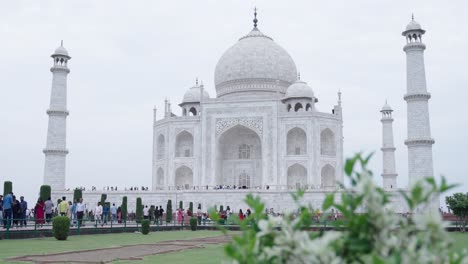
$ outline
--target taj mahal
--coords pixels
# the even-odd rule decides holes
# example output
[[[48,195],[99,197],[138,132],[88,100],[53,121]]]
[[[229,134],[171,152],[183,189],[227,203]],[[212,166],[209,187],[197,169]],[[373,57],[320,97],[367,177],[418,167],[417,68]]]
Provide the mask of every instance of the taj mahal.
[[[109,202],[121,203],[123,195],[128,197],[129,208],[133,208],[136,197],[142,197],[144,204],[165,205],[167,200],[200,203],[204,209],[214,205],[230,205],[234,210],[245,207],[243,200],[248,192],[258,195],[266,202],[266,207],[285,212],[293,203],[289,193],[300,188],[305,190],[304,199],[315,207],[320,207],[326,194],[332,192],[340,192],[339,183],[344,182],[343,169],[343,112],[340,91],[337,91],[336,105],[321,105],[319,110],[320,96],[301,78],[293,58],[269,36],[260,31],[255,11],[253,29],[227,49],[218,61],[214,70],[215,95],[208,94],[202,82],[194,81],[193,87],[187,89],[176,106],[165,100],[163,119],[156,119],[157,110],[154,108],[152,174],[152,187],[150,191],[132,192],[121,190],[107,193]],[[406,94],[401,86],[402,96],[407,103],[407,125],[408,173],[409,182],[433,175],[432,146],[435,141],[431,138],[428,102],[431,96],[427,91],[424,64],[425,44],[421,41],[425,31],[413,18],[402,33],[405,40],[403,49],[406,54],[407,72]],[[71,198],[73,191],[66,191],[65,163],[68,152],[66,147],[67,95],[67,78],[71,57],[62,44],[52,55],[53,63],[51,70],[53,76],[50,106],[47,112],[49,119],[45,158],[44,183],[52,187],[54,199],[65,195]],[[381,111],[383,167],[381,173],[384,189],[389,192],[395,192],[408,184],[399,184],[395,161],[392,109],[386,102],[382,108],[369,111]],[[82,194],[88,204],[98,201],[102,191],[87,190]],[[406,211],[400,198],[395,197],[393,207],[398,212]]]

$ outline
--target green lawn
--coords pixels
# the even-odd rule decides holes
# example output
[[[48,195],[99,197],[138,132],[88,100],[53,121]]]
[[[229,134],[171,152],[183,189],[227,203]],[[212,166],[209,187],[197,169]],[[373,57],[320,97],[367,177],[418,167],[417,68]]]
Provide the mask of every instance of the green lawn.
[[[102,234],[96,235],[69,236],[66,241],[58,241],[54,238],[29,239],[7,240],[0,241],[0,262],[2,263],[8,258],[26,255],[54,253],[66,252],[80,250],[115,247],[124,245],[147,244],[170,240],[187,239],[216,236],[223,235],[220,231],[173,231],[169,232],[153,232],[145,236],[139,233]],[[185,258],[179,255],[198,257],[206,256],[205,253],[209,253],[212,256],[216,255],[216,261],[211,263],[219,263],[220,259],[223,254],[222,246],[216,245],[205,249],[189,250],[183,253],[179,252],[172,254],[165,254],[168,261],[174,259],[173,261],[180,261]],[[137,263],[156,263],[150,259],[156,257],[160,259],[162,255],[146,257],[144,262],[141,261]],[[208,258],[200,258],[201,263],[210,263],[206,262]],[[203,255],[196,252],[203,251]],[[126,262],[117,262],[121,264]]]
[[[0,262],[5,263],[6,259],[17,256],[36,254],[56,253],[80,250],[115,247],[124,245],[147,244],[170,240],[187,239],[222,235],[220,231],[172,231],[170,232],[153,232],[146,236],[136,233],[107,234],[95,235],[70,236],[67,241],[58,241],[53,238],[14,240],[5,240],[0,242]],[[198,263],[208,264],[213,263],[220,263],[225,257],[222,243],[217,245],[207,245],[206,248],[188,250],[177,252],[148,256],[142,261],[117,261],[113,263],[119,264],[126,263],[189,263],[193,264]],[[454,240],[453,251],[460,251],[468,247],[468,233],[454,233],[449,234]]]

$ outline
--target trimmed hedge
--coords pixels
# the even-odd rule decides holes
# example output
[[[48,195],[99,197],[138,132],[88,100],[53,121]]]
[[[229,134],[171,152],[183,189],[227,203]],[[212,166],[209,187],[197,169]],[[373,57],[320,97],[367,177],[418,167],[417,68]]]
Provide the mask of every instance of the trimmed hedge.
[[[147,235],[149,233],[150,229],[150,221],[147,219],[145,219],[141,221],[141,231],[143,235]]]
[[[76,189],[74,190],[73,201],[77,200],[75,201],[80,202],[80,200],[82,197],[82,190],[78,189]]]
[[[139,223],[140,223],[143,218],[143,210],[142,199],[139,197],[137,197],[136,202],[136,222]]]
[[[172,221],[172,204],[171,200],[168,200],[167,204],[166,213],[166,222],[169,223]]]
[[[47,185],[41,185],[40,190],[40,197],[42,201],[46,201],[50,196],[51,198],[51,186]]]
[[[190,227],[192,231],[196,231],[197,229],[197,218],[193,217],[191,217],[190,220]]]
[[[192,213],[193,215],[193,202],[190,202],[189,205],[189,209]]]
[[[105,193],[101,194],[101,198],[100,202],[101,200],[101,205],[104,207],[106,199],[107,199],[107,194],[103,194]]]
[[[68,217],[64,216],[57,216],[52,219],[52,225],[53,233],[54,237],[58,240],[66,240],[69,234],[70,226],[70,220]]]
[[[127,196],[124,196],[122,199],[121,211],[122,215],[122,219],[125,223],[126,222],[128,213],[127,208]]]
[[[5,181],[4,184],[4,192],[3,196],[5,196],[9,193],[13,191],[13,186],[11,181]]]
[[[179,209],[183,209],[183,201],[181,201],[183,200],[179,201]]]

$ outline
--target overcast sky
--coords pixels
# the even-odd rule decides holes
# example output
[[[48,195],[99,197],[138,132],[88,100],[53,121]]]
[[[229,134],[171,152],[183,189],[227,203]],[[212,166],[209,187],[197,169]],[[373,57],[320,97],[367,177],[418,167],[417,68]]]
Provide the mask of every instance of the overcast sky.
[[[468,97],[468,31],[468,2],[463,0],[453,1],[376,1],[372,0],[336,1],[240,1],[236,0],[186,1],[17,1],[3,1],[0,7],[0,179],[13,181],[15,193],[26,195],[26,200],[34,200],[43,181],[44,155],[41,150],[46,146],[47,116],[52,76],[49,69],[52,64],[50,56],[62,39],[71,56],[68,92],[67,146],[71,153],[67,157],[67,188],[78,186],[151,186],[152,132],[153,106],[158,107],[161,119],[165,96],[171,100],[174,112],[181,113],[177,106],[185,91],[193,85],[196,77],[203,81],[208,92],[214,97],[214,67],[223,52],[252,29],[253,7],[258,6],[259,29],[285,48],[294,59],[303,80],[309,83],[319,100],[318,109],[328,113],[336,102],[339,88],[343,94],[345,158],[359,151],[376,152],[371,165],[375,172],[377,182],[381,183],[381,135],[380,110],[386,98],[394,110],[394,127],[399,188],[407,186],[407,149],[403,143],[406,138],[406,104],[402,97],[406,91],[405,55],[402,50],[405,40],[401,34],[414,12],[415,18],[427,31],[423,39],[427,46],[425,56],[428,91],[433,95],[429,103],[433,136],[436,142],[433,148],[435,175],[446,175],[450,182],[467,183],[467,151],[468,112],[465,108]]]

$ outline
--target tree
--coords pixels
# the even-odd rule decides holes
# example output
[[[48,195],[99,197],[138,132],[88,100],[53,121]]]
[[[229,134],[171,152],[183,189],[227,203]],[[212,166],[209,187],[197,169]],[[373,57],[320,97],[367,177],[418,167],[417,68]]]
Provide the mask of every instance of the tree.
[[[121,208],[122,218],[124,222],[126,222],[128,213],[127,208],[127,196],[124,196],[122,199],[122,203]]]
[[[454,196],[447,196],[446,199],[446,204],[457,218],[457,226],[459,226],[461,232],[465,232],[466,231],[466,227],[468,223],[468,193],[464,194],[465,193],[456,193],[452,195]]]
[[[193,202],[190,202],[189,205],[189,209],[193,214]]]
[[[143,206],[141,197],[137,197],[136,204],[136,222],[139,223],[140,223],[143,217]]]
[[[169,223],[172,221],[172,204],[171,200],[168,200],[167,204],[166,213],[166,222]]]
[[[11,181],[5,181],[4,184],[4,194],[2,195],[6,196],[9,193],[13,191],[13,186]]]
[[[73,198],[74,202],[75,200],[79,202],[82,197],[82,190],[80,189],[75,189],[74,192]]]
[[[183,201],[181,201],[183,200],[179,201],[179,209],[183,209]]]
[[[42,201],[46,201],[50,196],[51,198],[51,186],[47,185],[41,185],[40,190],[40,197]]]

